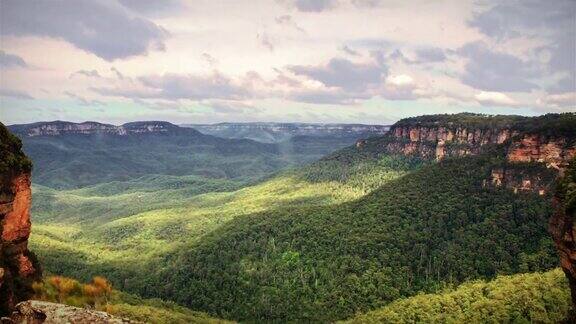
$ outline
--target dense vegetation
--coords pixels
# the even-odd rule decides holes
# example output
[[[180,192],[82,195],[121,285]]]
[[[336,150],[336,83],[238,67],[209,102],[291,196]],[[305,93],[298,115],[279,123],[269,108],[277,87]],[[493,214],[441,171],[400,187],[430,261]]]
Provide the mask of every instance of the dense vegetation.
[[[50,271],[85,278],[104,273],[121,289],[152,297],[161,297],[226,318],[249,320],[265,319],[292,320],[334,320],[379,307],[398,298],[424,291],[432,292],[445,286],[476,278],[490,278],[496,275],[549,269],[557,265],[557,258],[546,232],[546,221],[550,212],[547,198],[529,194],[515,195],[507,190],[482,188],[481,184],[489,175],[492,168],[505,163],[496,153],[484,156],[450,160],[438,164],[422,166],[419,160],[388,156],[348,159],[346,150],[330,159],[325,159],[299,171],[290,172],[257,185],[229,193],[208,193],[193,197],[176,207],[156,209],[111,221],[104,216],[101,220],[93,210],[109,214],[118,208],[117,218],[125,211],[120,201],[139,203],[133,199],[110,200],[117,196],[92,196],[93,188],[79,190],[85,196],[59,191],[53,192],[52,213],[37,204],[33,245]],[[531,165],[535,172],[543,172],[538,165]],[[103,199],[101,203],[85,204]]]
[[[34,283],[35,295],[32,299],[60,303],[83,308],[87,308],[105,311],[118,317],[149,323],[224,323],[228,321],[218,320],[199,312],[194,312],[170,302],[166,302],[158,299],[144,299],[115,290],[106,278],[96,276],[89,283],[83,284],[71,278],[56,276],[45,277],[42,282]]]
[[[463,127],[477,129],[502,129],[507,128],[522,133],[535,133],[545,136],[564,137],[574,140],[576,137],[576,113],[570,113],[554,114],[552,113],[536,117],[526,117],[514,115],[489,115],[469,113],[462,113],[458,114],[426,115],[403,119],[394,125],[398,127],[418,125],[419,126],[433,127],[442,126],[454,129],[459,127]]]
[[[565,173],[563,178],[559,182],[557,187],[556,194],[558,199],[563,202],[563,208],[565,208],[565,214],[570,215],[574,218],[576,214],[576,158],[574,158],[569,165]]]
[[[479,129],[492,128],[505,128],[510,127],[515,124],[530,118],[516,115],[490,115],[471,113],[461,113],[457,114],[449,114],[425,115],[403,119],[393,125],[398,127],[405,126],[412,126],[414,125],[432,127],[440,125],[451,127],[466,127]]]
[[[398,300],[380,309],[353,318],[345,323],[559,323],[563,321],[571,304],[567,280],[561,270],[556,269],[549,272],[503,276],[488,282],[482,281],[467,282],[456,289],[449,289],[436,294],[423,294],[408,298]]]
[[[0,122],[0,174],[4,175],[9,172],[17,173],[22,171],[27,172],[31,170],[32,166],[31,160],[27,158],[22,151],[22,144],[19,138],[9,132],[7,128]]]
[[[172,284],[160,291],[181,303],[227,317],[240,319],[317,320],[334,320],[383,305],[395,299],[422,291],[433,291],[449,283],[453,284],[476,278],[489,278],[496,275],[547,269],[556,266],[558,261],[546,231],[546,222],[550,212],[549,203],[540,197],[529,195],[517,196],[505,190],[484,190],[480,184],[490,171],[492,164],[491,158],[481,157],[454,160],[431,166],[389,182],[360,200],[335,206],[274,210],[235,219],[205,237],[193,248],[186,248],[166,257],[167,269],[158,275]]]

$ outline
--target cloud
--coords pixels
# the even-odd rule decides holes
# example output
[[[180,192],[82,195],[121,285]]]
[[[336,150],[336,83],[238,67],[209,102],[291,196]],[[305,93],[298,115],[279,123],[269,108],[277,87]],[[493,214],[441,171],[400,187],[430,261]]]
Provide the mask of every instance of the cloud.
[[[1,50],[0,51],[0,67],[5,68],[19,67],[23,68],[28,66],[24,60],[20,57],[16,55],[7,53]]]
[[[90,78],[101,78],[101,76],[97,70],[80,70],[71,74],[70,77],[71,78],[77,75],[81,75]]]
[[[401,74],[402,75],[397,75],[391,76],[387,78],[387,83],[388,83],[395,86],[405,86],[412,85],[414,82],[413,78],[409,75]]]
[[[238,100],[247,98],[251,96],[250,91],[237,82],[217,72],[207,76],[197,75],[168,73],[163,75],[154,75],[139,77],[136,84],[126,83],[115,87],[94,87],[92,90],[102,95],[111,96],[116,96],[129,98],[178,100],[183,99],[195,100],[212,99],[221,99]]]
[[[283,0],[285,1],[280,0],[280,2],[285,2],[291,7],[296,9],[302,12],[320,12],[332,9],[337,5],[337,0]]]
[[[327,64],[318,66],[307,66],[297,65],[289,66],[288,70],[297,75],[305,76],[310,79],[318,81],[327,87],[337,87],[344,90],[357,92],[365,90],[372,85],[380,84],[383,77],[387,76],[388,70],[386,65],[371,63],[355,63],[347,59],[333,58]]]
[[[383,1],[381,0],[352,0],[352,4],[360,8],[373,8],[381,6]]]
[[[481,104],[484,105],[508,106],[514,106],[518,104],[511,98],[505,94],[498,92],[493,92],[481,91],[480,93],[476,94],[474,98]]]
[[[218,64],[218,60],[209,54],[207,53],[202,53],[202,58],[207,62],[209,66],[214,67]]]
[[[415,51],[416,55],[416,59],[418,63],[424,63],[441,62],[445,61],[447,57],[446,56],[443,49],[435,47],[428,47],[426,48],[420,48]]]
[[[557,94],[553,94],[547,95],[542,98],[540,98],[539,103],[544,106],[565,107],[569,107],[576,110],[576,92],[569,92],[567,93]]]
[[[65,40],[78,48],[94,54],[108,61],[146,54],[151,49],[164,50],[164,40],[167,36],[167,32],[151,21],[140,17],[132,16],[122,7],[109,1],[71,0],[56,0],[52,1],[32,0],[27,1],[13,0],[3,0],[0,15],[0,31],[1,35],[48,37]]]
[[[180,0],[118,0],[122,5],[132,10],[145,14],[156,14],[168,11],[182,9],[183,5]]]
[[[305,33],[305,30],[300,27],[294,20],[292,16],[288,15],[283,15],[275,18],[275,21],[278,25],[290,27],[295,29],[300,32]]]
[[[390,100],[414,100],[419,98],[420,96],[417,92],[418,88],[416,84],[414,79],[410,76],[405,74],[401,74],[397,75],[392,75],[387,77],[383,89],[379,95],[384,98]]]
[[[347,93],[339,89],[329,89],[323,88],[311,89],[301,88],[288,92],[287,98],[294,101],[316,104],[327,104],[348,105],[356,103],[360,100],[369,99],[372,95],[364,93]]]
[[[11,89],[0,89],[0,96],[3,97],[9,97],[17,99],[31,100],[35,99],[32,96],[25,92]]]
[[[359,52],[352,49],[346,45],[345,45],[340,48],[340,50],[341,50],[345,53],[352,56],[360,56],[360,54]]]
[[[257,34],[257,39],[262,46],[266,48],[270,51],[274,51],[274,46],[271,41],[268,35],[269,34],[263,33],[261,34]]]
[[[75,94],[69,91],[65,91],[64,94],[73,99],[74,99],[80,104],[84,106],[100,106],[105,105],[105,103],[101,101],[97,100],[91,100]]]
[[[516,57],[509,54],[496,52],[490,50],[484,42],[478,42],[468,43],[457,51],[461,56],[468,59],[464,72],[461,76],[461,81],[465,84],[477,89],[488,91],[523,92],[538,88],[536,84],[532,83],[529,79],[535,76],[533,71],[530,65]]]
[[[254,113],[261,112],[262,110],[252,105],[252,104],[235,101],[219,100],[205,100],[200,103],[210,107],[214,112],[222,114],[236,114],[245,112],[249,112]]]
[[[117,79],[122,80],[126,79],[126,78],[117,68],[113,67],[112,68],[111,66],[110,71],[113,72]]]
[[[547,90],[558,93],[576,90],[576,0],[532,1],[511,0],[509,1],[501,1],[487,10],[478,13],[469,21],[469,25],[476,28],[481,32],[501,42],[523,37],[541,39],[545,44],[539,50],[549,52],[550,59],[547,63],[547,73],[564,75],[557,84],[550,86]]]

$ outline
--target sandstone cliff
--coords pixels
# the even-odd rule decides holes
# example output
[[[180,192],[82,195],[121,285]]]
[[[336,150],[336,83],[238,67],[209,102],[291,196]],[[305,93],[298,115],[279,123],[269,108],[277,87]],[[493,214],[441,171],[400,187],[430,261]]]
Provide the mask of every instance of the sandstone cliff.
[[[503,117],[495,117],[465,114],[469,117],[473,115],[475,123],[458,122],[444,119],[440,115],[436,121],[429,116],[423,121],[416,118],[403,120],[392,127],[388,136],[395,140],[389,142],[386,147],[389,152],[410,155],[414,155],[439,160],[452,156],[461,156],[481,153],[484,148],[488,146],[502,145],[506,148],[508,162],[544,162],[549,166],[559,169],[563,168],[576,154],[575,133],[560,128],[556,133],[554,127],[572,127],[576,130],[576,119],[573,114],[557,115],[551,115],[535,118],[527,118],[519,117],[495,121],[490,119]],[[547,123],[547,128],[532,126],[540,123]]]
[[[30,217],[31,195],[30,179],[31,163],[21,151],[21,143],[17,138],[8,132],[4,125],[0,124],[0,315],[5,315],[11,312],[17,302],[29,298],[33,292],[31,288],[32,282],[39,279],[41,275],[40,268],[34,255],[28,250],[27,246],[31,228]]]
[[[458,114],[454,115],[432,115],[403,119],[392,126],[389,133],[382,137],[358,141],[356,145],[356,150],[372,150],[379,153],[398,154],[439,161],[446,158],[480,154],[491,150],[504,158],[505,162],[501,168],[495,168],[482,184],[486,187],[505,187],[518,192],[525,191],[536,192],[543,195],[549,192],[556,176],[561,176],[569,161],[576,156],[576,114],[550,114],[538,117],[506,116],[492,116],[473,114]],[[524,172],[521,166],[532,163],[541,164],[551,171],[542,170],[535,173]]]

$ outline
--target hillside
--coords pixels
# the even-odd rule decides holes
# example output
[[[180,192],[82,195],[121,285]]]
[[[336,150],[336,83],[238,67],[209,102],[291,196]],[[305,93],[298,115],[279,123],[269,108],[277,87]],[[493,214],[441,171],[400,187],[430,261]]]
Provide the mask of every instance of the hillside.
[[[466,283],[454,289],[450,289],[434,294],[421,294],[414,297],[398,300],[380,309],[357,316],[343,323],[492,323],[561,323],[564,319],[571,305],[566,279],[561,270],[557,269],[548,272],[505,276],[501,276],[491,281],[475,281]]]
[[[119,289],[149,297],[163,297],[222,318],[253,321],[264,320],[329,321],[342,319],[386,305],[394,300],[423,292],[432,292],[473,279],[490,278],[503,274],[548,270],[559,264],[547,230],[547,219],[551,216],[550,200],[558,168],[562,168],[571,151],[572,138],[561,132],[538,136],[538,144],[525,160],[514,159],[510,152],[523,148],[522,139],[533,131],[520,131],[500,143],[471,140],[459,143],[474,148],[462,154],[446,154],[438,163],[433,155],[394,151],[395,147],[413,142],[436,148],[439,142],[398,138],[393,131],[384,137],[368,139],[303,168],[284,172],[259,183],[230,192],[186,193],[192,189],[185,183],[182,188],[165,178],[139,178],[131,184],[111,183],[74,190],[57,190],[36,186],[35,193],[43,203],[35,205],[36,226],[31,242],[50,272],[87,279],[96,274],[105,274]],[[562,116],[552,121],[561,123],[572,116]],[[559,154],[551,155],[541,148],[550,148]],[[479,127],[495,135],[494,128]],[[149,191],[144,184],[153,181]]]

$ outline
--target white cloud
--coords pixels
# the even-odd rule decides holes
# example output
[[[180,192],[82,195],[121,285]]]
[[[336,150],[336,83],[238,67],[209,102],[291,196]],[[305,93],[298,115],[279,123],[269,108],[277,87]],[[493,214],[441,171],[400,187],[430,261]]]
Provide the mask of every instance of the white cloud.
[[[401,75],[397,75],[389,76],[386,81],[388,84],[400,87],[413,85],[412,84],[414,83],[414,79],[411,76],[403,74],[399,74]]]
[[[477,101],[483,105],[496,105],[509,106],[513,106],[518,103],[504,93],[496,92],[481,91],[474,97]]]
[[[544,106],[549,105],[555,107],[565,107],[569,108],[576,109],[576,92],[569,92],[567,93],[557,94],[553,94],[547,95],[539,99],[539,103]]]

